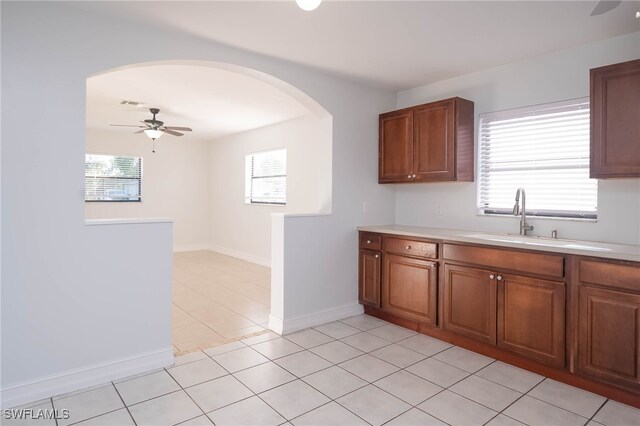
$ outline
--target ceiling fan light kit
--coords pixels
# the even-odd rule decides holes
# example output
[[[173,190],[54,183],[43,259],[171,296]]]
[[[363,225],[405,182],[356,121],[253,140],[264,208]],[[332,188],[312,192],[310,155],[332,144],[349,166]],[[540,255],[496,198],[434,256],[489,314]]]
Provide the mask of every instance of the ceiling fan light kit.
[[[153,152],[155,153],[155,140],[162,136],[165,133],[175,136],[183,136],[183,133],[177,131],[192,131],[192,129],[188,127],[165,126],[163,121],[157,120],[156,115],[161,111],[157,108],[150,108],[150,111],[154,117],[140,121],[145,125],[125,125],[111,124],[111,126],[126,127],[134,127],[143,129],[133,133],[143,133],[154,142]]]
[[[144,130],[144,132],[149,138],[153,140],[157,139],[162,136],[163,132],[159,130],[155,129],[148,129]]]

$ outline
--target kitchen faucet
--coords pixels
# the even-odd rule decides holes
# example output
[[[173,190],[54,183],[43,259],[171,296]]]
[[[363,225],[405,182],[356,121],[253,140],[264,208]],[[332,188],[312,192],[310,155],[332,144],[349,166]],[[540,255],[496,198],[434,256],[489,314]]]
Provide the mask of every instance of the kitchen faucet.
[[[528,225],[526,219],[526,196],[524,188],[518,188],[516,194],[515,199],[515,203],[512,214],[517,216],[519,213],[521,217],[519,228],[519,234],[525,236],[527,235],[527,231],[532,231],[534,227],[532,225]],[[520,211],[519,199],[520,199],[520,194],[522,194],[522,207]]]

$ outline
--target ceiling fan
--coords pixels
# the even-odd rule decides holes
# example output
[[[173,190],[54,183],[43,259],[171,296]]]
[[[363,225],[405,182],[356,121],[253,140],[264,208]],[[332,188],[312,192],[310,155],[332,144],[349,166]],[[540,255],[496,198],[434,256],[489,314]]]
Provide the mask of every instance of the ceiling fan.
[[[151,119],[146,119],[139,122],[145,125],[133,125],[111,124],[109,126],[126,127],[132,127],[141,128],[141,130],[134,132],[134,134],[145,133],[148,137],[154,141],[165,133],[175,136],[182,136],[185,134],[179,132],[189,132],[193,130],[188,127],[165,126],[163,121],[157,120],[156,115],[161,111],[157,108],[149,108],[153,116]]]
[[[622,2],[622,0],[599,0],[590,15],[593,16],[601,15],[610,11],[618,7]]]

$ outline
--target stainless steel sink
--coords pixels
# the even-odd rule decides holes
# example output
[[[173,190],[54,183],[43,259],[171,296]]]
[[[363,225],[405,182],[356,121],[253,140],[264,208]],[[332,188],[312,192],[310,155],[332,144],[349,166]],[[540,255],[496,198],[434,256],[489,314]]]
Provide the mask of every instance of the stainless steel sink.
[[[557,247],[582,250],[604,252],[611,251],[611,248],[596,245],[592,243],[587,244],[579,241],[571,240],[553,239],[541,237],[513,235],[502,235],[478,233],[460,234],[464,237],[492,241],[517,244],[521,244],[527,246],[534,246]]]

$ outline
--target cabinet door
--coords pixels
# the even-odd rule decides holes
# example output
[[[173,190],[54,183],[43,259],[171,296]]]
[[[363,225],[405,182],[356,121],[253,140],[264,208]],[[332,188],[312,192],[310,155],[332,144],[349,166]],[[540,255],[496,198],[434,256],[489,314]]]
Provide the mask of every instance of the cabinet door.
[[[579,290],[578,372],[592,377],[630,388],[636,391],[640,391],[640,355],[638,346],[640,341],[640,295],[629,293],[580,285]]]
[[[514,275],[498,275],[498,334],[497,338],[498,346],[527,356],[541,362],[561,367],[565,362],[565,283],[523,277]]]
[[[359,259],[359,299],[360,303],[379,308],[380,304],[380,253],[378,252],[367,250],[360,250]]]
[[[413,172],[413,109],[395,111],[380,115],[379,122],[379,182],[396,182],[411,181]]]
[[[404,318],[434,325],[438,322],[436,312],[437,306],[437,267],[435,263],[423,260],[385,253],[383,273],[382,298],[382,308],[388,312]]]
[[[591,70],[591,96],[590,100],[591,108],[590,114],[591,124],[591,178],[640,177],[640,60],[636,60],[619,64],[612,65]]]
[[[496,319],[497,313],[496,302],[497,296],[495,271],[446,264],[445,267],[443,307],[444,328],[450,331],[492,344],[496,344]]]
[[[448,181],[455,180],[455,112],[453,99],[424,105],[414,109],[414,141],[413,168],[417,181]]]

